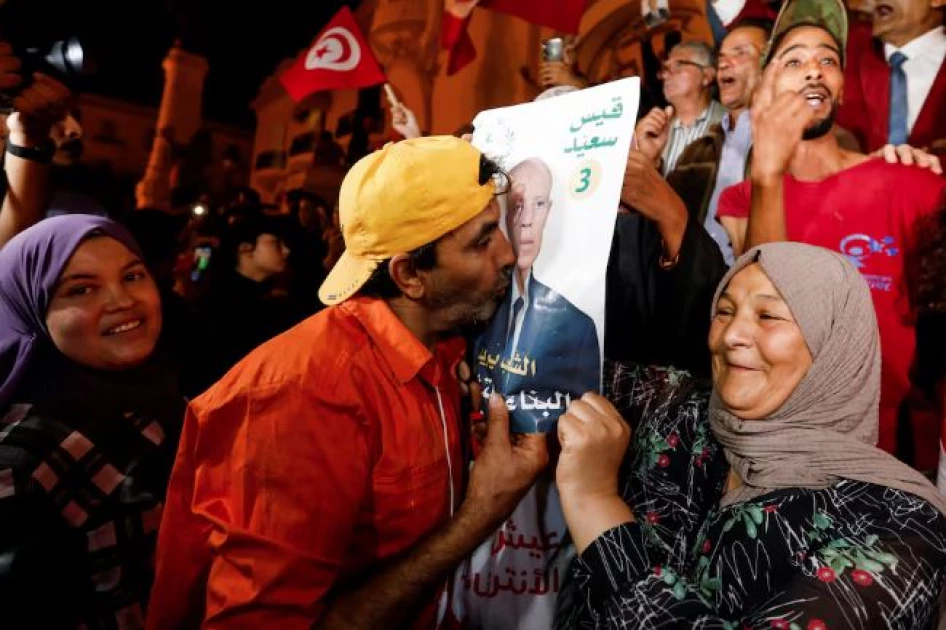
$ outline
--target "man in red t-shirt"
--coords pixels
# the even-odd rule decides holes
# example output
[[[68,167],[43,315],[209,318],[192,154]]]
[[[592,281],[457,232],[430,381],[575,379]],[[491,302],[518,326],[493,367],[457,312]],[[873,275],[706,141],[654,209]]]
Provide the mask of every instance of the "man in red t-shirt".
[[[883,363],[879,446],[891,452],[897,450],[897,414],[911,387],[909,373],[914,355],[914,313],[910,290],[912,260],[911,254],[920,221],[935,209],[945,182],[927,169],[894,164],[841,149],[832,131],[844,83],[842,64],[847,24],[840,1],[816,2],[793,2],[789,5],[808,5],[809,12],[784,11],[774,32],[763,82],[752,108],[754,148],[750,180],[725,190],[719,201],[718,215],[745,221],[747,248],[765,242],[791,240],[822,246],[845,254],[859,268],[871,287],[881,335]],[[917,467],[934,468],[937,459],[938,426],[914,426]]]

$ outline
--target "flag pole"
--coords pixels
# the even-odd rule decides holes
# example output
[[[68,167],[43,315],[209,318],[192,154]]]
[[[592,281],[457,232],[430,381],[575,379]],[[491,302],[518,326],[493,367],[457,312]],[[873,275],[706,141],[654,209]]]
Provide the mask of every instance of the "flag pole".
[[[394,107],[401,105],[390,83],[385,82],[383,87],[388,101],[391,106]]]

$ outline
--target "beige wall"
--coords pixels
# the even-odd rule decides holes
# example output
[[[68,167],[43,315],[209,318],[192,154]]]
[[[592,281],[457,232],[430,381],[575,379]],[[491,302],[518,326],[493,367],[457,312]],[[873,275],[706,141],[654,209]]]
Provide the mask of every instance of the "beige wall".
[[[83,149],[82,162],[95,164],[105,162],[114,170],[121,173],[142,173],[150,153],[157,110],[125,103],[112,99],[87,94],[81,96],[79,102],[80,120],[83,132]]]
[[[339,90],[314,96],[297,105],[282,88],[276,77],[291,60],[286,60],[264,84],[252,105],[257,117],[257,123],[252,154],[250,183],[261,195],[264,202],[273,203],[283,191],[301,187],[307,175],[312,161],[310,154],[289,156],[293,140],[299,136],[314,131],[312,124],[316,119],[302,115],[302,112],[319,111],[324,118],[320,124],[326,129],[334,132],[342,115],[355,109],[358,95],[357,90]],[[262,154],[280,154],[282,162],[266,168],[256,168],[257,161]]]
[[[552,35],[552,31],[529,24],[522,20],[486,10],[476,10],[472,15],[469,31],[477,51],[477,57],[471,64],[453,76],[447,76],[443,68],[435,77],[433,93],[433,123],[430,129],[432,133],[451,133],[461,126],[471,121],[478,111],[523,102],[534,98],[540,90],[525,77],[535,77],[542,39]],[[442,52],[443,62],[446,67],[446,54]]]

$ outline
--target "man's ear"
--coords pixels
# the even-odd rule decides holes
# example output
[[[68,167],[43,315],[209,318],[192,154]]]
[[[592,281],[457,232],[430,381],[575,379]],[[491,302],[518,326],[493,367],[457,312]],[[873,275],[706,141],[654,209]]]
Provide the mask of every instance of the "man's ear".
[[[391,258],[389,263],[388,270],[390,276],[395,284],[404,295],[412,300],[421,300],[426,294],[426,286],[422,278],[416,269],[408,254],[399,254]]]
[[[703,77],[702,86],[705,88],[711,87],[715,83],[716,79],[716,70],[713,68],[705,68],[703,71]]]

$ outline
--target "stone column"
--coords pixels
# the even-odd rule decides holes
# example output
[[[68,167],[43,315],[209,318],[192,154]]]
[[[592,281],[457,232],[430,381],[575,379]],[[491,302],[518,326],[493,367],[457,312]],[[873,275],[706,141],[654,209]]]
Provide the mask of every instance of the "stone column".
[[[136,187],[137,208],[148,207],[170,209],[171,172],[173,165],[173,147],[187,145],[201,124],[202,98],[204,80],[209,67],[207,60],[202,56],[186,51],[176,42],[169,52],[162,65],[165,72],[165,82],[152,150],[144,177]]]
[[[371,18],[369,41],[378,60],[384,68],[388,80],[395,88],[403,101],[415,114],[422,132],[430,132],[433,117],[432,104],[433,83],[436,76],[440,21],[443,13],[443,0],[415,0],[409,3],[398,0],[378,0]],[[387,110],[387,100],[382,97],[382,107]]]

